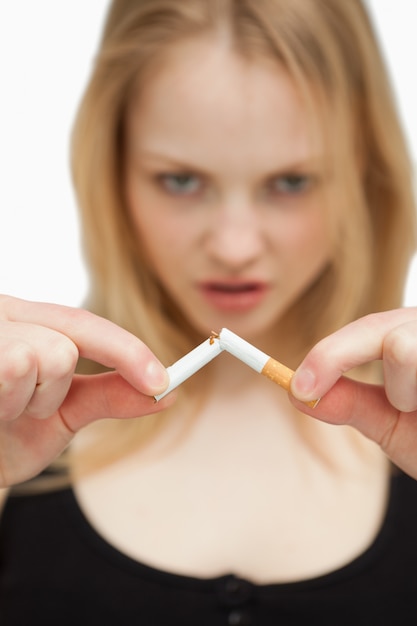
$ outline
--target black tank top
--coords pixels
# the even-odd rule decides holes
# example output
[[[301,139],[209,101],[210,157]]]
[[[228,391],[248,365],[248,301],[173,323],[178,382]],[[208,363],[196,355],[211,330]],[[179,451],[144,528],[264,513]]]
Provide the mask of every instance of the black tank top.
[[[396,474],[392,479],[389,504],[382,528],[370,548],[350,563],[338,570],[323,576],[294,583],[258,585],[230,574],[208,579],[199,579],[162,571],[131,559],[107,543],[89,524],[79,507],[71,489],[28,496],[12,496],[8,499],[0,526],[0,626],[215,626],[252,624],[258,626],[417,626],[417,482],[401,474]]]

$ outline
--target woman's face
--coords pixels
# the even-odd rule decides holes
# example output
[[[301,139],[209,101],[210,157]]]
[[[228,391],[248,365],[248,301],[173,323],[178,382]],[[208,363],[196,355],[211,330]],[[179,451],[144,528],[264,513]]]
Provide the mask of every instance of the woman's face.
[[[330,248],[321,193],[325,181],[323,148],[312,143],[305,111],[290,79],[278,65],[271,62],[248,62],[232,51],[226,42],[199,40],[185,43],[175,49],[168,62],[150,78],[143,93],[132,102],[127,117],[126,191],[128,203],[138,242],[151,268],[192,326],[204,335],[225,326],[249,338],[264,336],[323,270],[328,261]]]

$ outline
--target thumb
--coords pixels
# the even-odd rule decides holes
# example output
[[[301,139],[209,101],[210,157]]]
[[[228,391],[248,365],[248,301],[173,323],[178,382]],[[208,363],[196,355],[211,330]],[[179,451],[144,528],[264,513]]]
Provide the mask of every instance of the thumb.
[[[123,419],[138,417],[158,412],[170,406],[175,398],[175,394],[171,394],[157,403],[153,396],[146,395],[140,392],[131,385],[116,371],[93,375],[75,375],[70,389],[59,411],[62,418],[67,426],[72,432],[76,432],[88,424],[97,420],[107,418],[119,418]]]
[[[368,438],[376,442],[391,459],[397,465],[412,476],[417,477],[417,412],[404,413],[392,406],[386,396],[384,387],[355,381],[342,376],[334,385],[321,399],[315,408],[310,407],[298,400],[290,393],[290,398],[295,407],[304,413],[330,424],[351,426],[355,428]]]

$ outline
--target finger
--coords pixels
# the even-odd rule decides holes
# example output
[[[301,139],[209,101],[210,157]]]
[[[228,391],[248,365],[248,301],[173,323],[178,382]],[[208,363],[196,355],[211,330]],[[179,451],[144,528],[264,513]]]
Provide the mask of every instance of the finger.
[[[46,418],[53,414],[62,403],[70,387],[78,360],[79,354],[75,344],[67,337],[54,331],[41,329],[41,333],[46,335],[42,348],[47,344],[47,348],[39,359],[37,383],[33,394],[26,408],[26,413],[36,418]]]
[[[37,364],[37,357],[32,347],[23,341],[9,339],[6,337],[0,337],[0,420],[8,421],[16,419],[25,409],[31,398],[36,387],[38,373]]]
[[[345,377],[341,377],[330,390],[321,398],[319,403],[313,408],[302,403],[290,394],[290,398],[295,406],[305,413],[328,423],[336,425],[348,425],[356,428],[369,438],[381,445],[387,437],[387,433],[394,427],[398,416],[398,411],[391,406],[386,397],[383,387],[366,383],[361,383]]]
[[[0,377],[4,393],[0,399],[0,409],[3,419],[15,419],[24,411],[34,417],[48,418],[61,404],[69,388],[79,356],[76,346],[68,337],[51,329],[31,324],[1,321],[0,326],[0,350],[2,355]]]
[[[175,392],[157,403],[151,398],[142,394],[129,385],[122,377],[115,372],[93,376],[74,376],[70,391],[60,409],[48,419],[34,419],[25,412],[16,420],[0,423],[0,484],[4,486],[23,481],[35,475],[55,459],[70,442],[75,432],[95,420],[108,417],[129,418],[139,417],[162,410],[171,405],[175,398]]]
[[[417,409],[417,322],[410,322],[396,327],[385,337],[383,345],[383,363],[385,387],[387,396],[393,406],[403,411],[409,412]]]
[[[377,443],[393,462],[411,476],[417,479],[417,465],[415,452],[417,448],[417,412],[406,413],[399,411],[392,406],[387,398],[383,387],[358,382],[342,376],[334,386],[321,400],[315,408],[308,407],[290,394],[290,398],[295,407],[304,413],[330,424],[351,426],[355,428],[368,438]]]
[[[37,384],[34,392],[24,411],[28,415],[34,418],[41,419],[46,419],[56,412],[63,402],[70,388],[72,380],[73,372],[68,372],[66,374],[45,382]]]
[[[132,334],[109,321],[84,310],[46,303],[36,303],[1,295],[1,303],[4,314],[9,320],[36,324],[53,329],[69,337],[76,345],[81,356],[98,362],[110,368],[116,369],[135,387],[144,393],[150,395],[156,395],[164,391],[168,384],[168,376],[165,369],[147,346]]]
[[[331,388],[342,374],[360,365],[376,360],[382,359],[384,339],[393,327],[417,320],[417,308],[406,308],[398,310],[368,315],[344,327],[316,344],[297,369],[291,381],[291,391],[294,396],[303,401],[309,401],[322,396]]]
[[[116,372],[108,372],[103,374],[91,375],[75,375],[71,387],[65,400],[60,409],[60,415],[70,431],[75,432],[86,425],[99,419],[112,418],[118,418],[122,419],[139,417],[150,414],[156,413],[170,406],[175,401],[175,392],[157,403],[154,398],[140,392],[134,388]]]

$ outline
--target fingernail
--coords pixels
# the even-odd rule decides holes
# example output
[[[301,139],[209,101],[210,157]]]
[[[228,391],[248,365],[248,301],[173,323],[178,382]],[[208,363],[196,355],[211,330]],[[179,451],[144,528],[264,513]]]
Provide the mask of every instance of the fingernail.
[[[301,369],[295,373],[292,379],[291,384],[291,391],[294,396],[300,400],[304,401],[307,400],[312,400],[315,396],[314,392],[316,384],[316,376],[311,370],[307,369]]]
[[[146,380],[148,384],[152,396],[165,390],[169,382],[169,378],[166,369],[162,365],[155,361],[149,361],[145,368]]]

